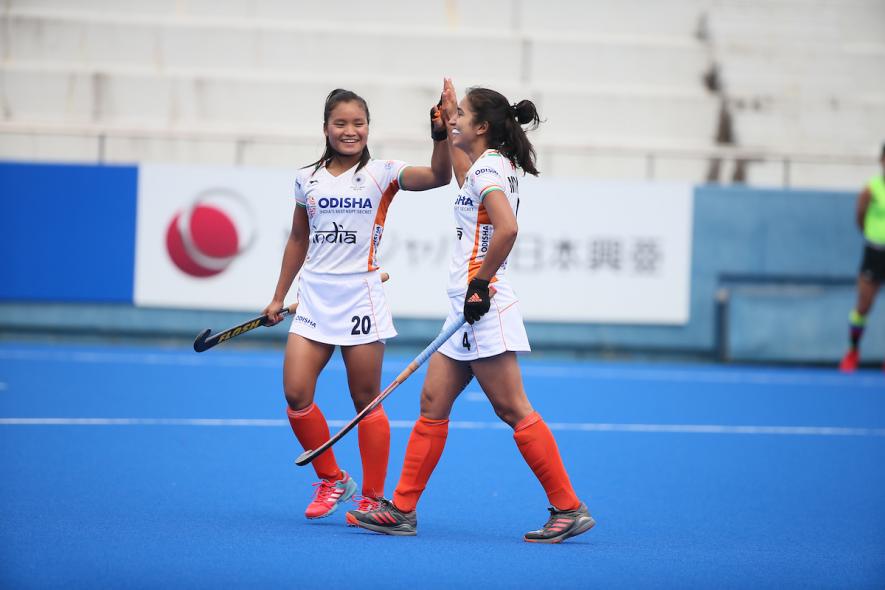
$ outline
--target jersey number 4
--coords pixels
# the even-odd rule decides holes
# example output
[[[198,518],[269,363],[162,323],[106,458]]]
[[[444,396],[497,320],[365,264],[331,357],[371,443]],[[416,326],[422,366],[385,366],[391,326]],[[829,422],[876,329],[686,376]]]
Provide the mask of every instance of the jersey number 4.
[[[353,316],[351,319],[353,326],[351,333],[353,335],[364,335],[369,333],[371,329],[371,320],[370,316]]]
[[[469,340],[467,331],[465,331],[463,336],[462,345],[462,346],[468,350],[472,349],[471,348],[471,345]]]

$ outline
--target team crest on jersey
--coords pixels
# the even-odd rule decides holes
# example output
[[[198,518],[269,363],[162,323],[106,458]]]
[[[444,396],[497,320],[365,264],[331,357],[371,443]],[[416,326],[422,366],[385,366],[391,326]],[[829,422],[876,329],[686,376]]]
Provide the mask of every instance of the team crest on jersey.
[[[317,212],[317,204],[315,199],[312,195],[308,195],[306,199],[306,207],[308,215],[311,218],[315,217]]]
[[[353,181],[350,186],[351,189],[355,191],[359,191],[364,189],[366,184],[366,178],[363,173],[359,173],[354,176]]]

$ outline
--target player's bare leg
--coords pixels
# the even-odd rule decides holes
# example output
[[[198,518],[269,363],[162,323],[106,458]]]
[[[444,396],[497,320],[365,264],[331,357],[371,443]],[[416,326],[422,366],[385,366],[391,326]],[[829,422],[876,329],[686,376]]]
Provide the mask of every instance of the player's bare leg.
[[[313,403],[316,384],[318,376],[332,355],[334,346],[312,341],[296,334],[290,334],[284,358],[284,390],[288,406],[287,412],[292,429],[304,449],[313,448],[327,440],[330,436],[328,425],[320,409]],[[321,518],[333,514],[340,503],[352,497],[356,490],[356,483],[338,466],[333,453],[331,449],[314,460],[313,465],[319,479],[314,497],[304,513],[309,518]]]
[[[428,363],[428,369],[422,389],[420,408],[421,416],[431,420],[444,420],[449,418],[455,400],[471,381],[473,374],[469,363],[452,359],[438,352],[432,355]]]
[[[859,362],[859,345],[865,328],[866,318],[872,308],[873,303],[880,287],[880,283],[874,281],[862,275],[857,280],[857,302],[849,317],[850,329],[850,347],[840,363],[839,369],[843,372],[852,372],[857,369]]]
[[[319,374],[329,361],[334,350],[333,346],[311,340],[290,332],[284,356],[283,375],[284,391],[288,405],[294,411],[302,410],[313,403],[316,384]]]
[[[872,308],[873,303],[880,287],[880,283],[873,281],[866,277],[859,277],[857,286],[858,288],[857,311],[864,316],[868,315]]]
[[[472,370],[499,418],[513,428],[522,420],[534,411],[526,395],[516,354],[512,352],[506,352],[496,356],[481,359],[471,362]]]
[[[507,352],[499,355],[472,362],[473,371],[499,417],[514,429],[514,438],[521,453],[543,487],[551,504],[549,520],[541,528],[525,534],[524,539],[529,542],[542,543],[557,543],[590,530],[595,524],[585,504],[578,499],[570,482],[553,435],[539,414],[535,412],[527,398],[522,382],[521,373],[515,353]]]
[[[444,449],[448,428],[448,419],[453,403],[471,380],[472,373],[468,363],[454,360],[436,352],[430,359],[421,397],[421,414],[410,435],[401,476],[392,501],[382,499],[376,509],[365,511],[349,511],[347,517],[348,523],[363,528],[388,535],[411,536],[416,534],[417,524],[416,505]]]
[[[345,365],[350,392],[356,410],[360,411],[378,395],[381,385],[382,364],[385,348],[381,341],[352,346],[341,346],[341,352]]]
[[[358,440],[363,468],[362,491],[357,510],[369,510],[377,508],[379,499],[383,496],[389,458],[390,442],[390,427],[388,418],[383,407],[379,405],[358,424]],[[379,394],[381,385],[382,364],[385,347],[381,341],[353,346],[342,346],[341,350],[345,364],[350,392],[356,411],[360,412]]]

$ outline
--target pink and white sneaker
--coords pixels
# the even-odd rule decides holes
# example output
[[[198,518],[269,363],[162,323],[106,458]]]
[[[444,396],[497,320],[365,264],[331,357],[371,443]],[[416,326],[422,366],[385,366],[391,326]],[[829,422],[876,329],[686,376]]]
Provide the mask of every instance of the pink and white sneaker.
[[[357,484],[346,472],[342,471],[342,478],[336,481],[326,480],[313,484],[317,488],[314,498],[305,511],[305,516],[309,519],[315,519],[327,517],[334,513],[340,504],[350,499],[357,490]]]

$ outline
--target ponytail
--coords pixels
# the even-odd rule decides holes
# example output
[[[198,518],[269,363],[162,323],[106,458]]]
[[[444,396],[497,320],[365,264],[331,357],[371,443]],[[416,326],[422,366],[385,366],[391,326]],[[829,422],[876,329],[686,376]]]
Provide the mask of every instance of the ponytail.
[[[370,121],[370,116],[368,107],[366,101],[359,95],[351,91],[338,88],[330,92],[326,99],[324,109],[324,129],[328,124],[331,113],[337,105],[343,102],[358,102],[365,112],[367,125]],[[306,168],[313,166],[315,173],[321,167],[327,165],[338,153],[332,148],[327,135],[325,138],[325,150],[321,157],[316,161],[304,167]],[[357,169],[357,171],[366,165],[371,157],[367,145],[363,150]]]
[[[496,149],[509,159],[516,167],[520,168],[526,173],[538,176],[539,172],[536,167],[536,151],[526,135],[526,131],[536,130],[541,122],[540,116],[534,103],[529,100],[522,100],[512,106],[503,95],[493,90],[477,87],[468,90],[467,98],[474,113],[474,123],[488,122],[489,128],[488,147]],[[522,126],[527,125],[527,130]]]
[[[526,125],[532,123],[528,130],[535,130],[541,123],[540,117],[536,107],[532,101],[526,100],[522,100],[511,106],[512,112],[520,125]]]

